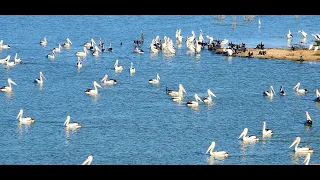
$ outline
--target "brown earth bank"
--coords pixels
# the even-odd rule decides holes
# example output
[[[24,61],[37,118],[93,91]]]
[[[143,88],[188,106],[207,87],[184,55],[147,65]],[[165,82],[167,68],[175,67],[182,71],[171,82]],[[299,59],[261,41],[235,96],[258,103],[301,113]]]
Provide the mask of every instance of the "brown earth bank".
[[[250,56],[255,58],[270,59],[289,60],[300,61],[320,61],[320,50],[314,51],[314,49],[309,50],[308,48],[296,48],[293,50],[290,48],[266,48],[262,49],[252,48],[247,48],[245,52],[237,53],[236,55],[235,52],[232,56],[244,57],[248,57],[249,52],[254,53]],[[222,53],[222,49],[217,49],[213,51],[217,53]],[[265,50],[265,54],[261,53]]]

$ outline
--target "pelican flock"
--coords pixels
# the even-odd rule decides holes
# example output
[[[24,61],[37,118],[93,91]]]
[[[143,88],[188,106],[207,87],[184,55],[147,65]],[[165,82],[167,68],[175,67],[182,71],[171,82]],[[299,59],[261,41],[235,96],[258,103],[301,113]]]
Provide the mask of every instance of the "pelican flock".
[[[162,42],[158,35],[154,40],[153,38],[150,47],[150,53],[157,53],[160,51],[165,54],[176,54],[176,47],[171,38],[165,35]],[[82,66],[82,61],[80,57],[86,57],[90,55],[98,57],[101,52],[105,52],[104,44],[100,37],[99,41],[99,45],[103,50],[98,47],[92,38],[91,42],[83,44],[83,51],[74,52],[78,59],[76,67],[81,68]],[[186,38],[185,42],[188,49],[197,54],[199,54],[204,47],[204,39],[202,30],[200,30],[200,35],[197,37],[193,29],[191,32],[192,36]],[[208,104],[213,102],[212,97],[217,97],[209,88],[207,90],[208,95],[201,99],[196,92],[194,95],[194,100],[187,101],[185,105],[192,107],[199,107],[199,101]],[[300,137],[296,137],[295,141],[288,147],[290,148],[295,145],[294,152],[304,152],[309,153],[304,163],[308,164],[310,159],[310,154],[314,149],[308,146],[298,147],[301,139]],[[166,93],[172,97],[172,101],[182,102],[186,91],[180,83],[177,91],[166,89]],[[65,42],[61,45],[59,42],[57,47],[51,48],[51,54],[46,55],[50,59],[55,59],[57,53],[61,53],[62,47],[67,48],[71,48],[72,41],[67,37]],[[228,157],[228,151],[218,150],[214,150],[216,142],[212,141],[205,154],[209,154],[213,157]],[[21,60],[16,52],[14,60],[10,62],[10,54],[6,58],[0,59],[0,63],[5,65],[8,67],[12,67],[21,62]],[[248,142],[253,142],[260,141],[258,137],[254,135],[247,136],[248,128],[244,128],[238,139],[242,138],[243,141]],[[20,110],[16,118],[19,122],[25,124],[30,124],[35,122],[35,118],[31,117],[32,116],[23,117],[23,109]],[[91,95],[98,95],[98,88],[102,88],[100,84],[95,81],[93,81],[94,88],[85,90],[84,93]],[[80,128],[81,124],[77,122],[70,122],[70,116],[68,115],[64,123],[65,128]],[[7,92],[12,92],[12,85],[18,85],[10,78],[8,78],[8,86],[2,86],[0,91]],[[108,79],[108,73],[100,80],[105,85],[113,85],[118,83],[115,79]],[[263,120],[262,133],[262,137],[273,135],[273,130],[266,128],[266,122]],[[181,29],[176,29],[176,45],[181,45],[183,37],[181,34]],[[300,89],[300,81],[293,88],[297,94],[305,94],[309,91],[306,89]],[[276,95],[272,85],[270,85],[270,90],[264,91],[263,95],[271,98]],[[34,79],[34,82],[38,84],[43,84],[46,79],[42,72],[40,71],[39,78]],[[160,82],[160,77],[158,73],[156,73],[156,78],[147,80],[151,84],[158,85]],[[119,61],[117,58],[114,67],[115,72],[123,70],[123,66],[119,66]],[[305,124],[312,125],[312,120],[307,110],[306,112],[306,120]],[[90,165],[94,156],[89,156],[81,165]],[[137,53],[144,54],[145,52],[137,45],[133,51]],[[9,49],[10,45],[3,44],[3,39],[0,42],[0,49]],[[40,46],[47,46],[47,40],[45,35],[40,42]],[[133,63],[131,61],[129,70],[130,74],[135,73],[136,69],[133,67]],[[313,101],[320,102],[320,94],[317,88],[316,90],[316,97]],[[206,44],[210,44],[215,41],[212,36],[206,35],[205,37],[210,41]],[[233,55],[232,49],[224,48],[229,56]],[[282,85],[280,88],[280,95],[285,96],[286,94]],[[299,30],[303,38],[307,38],[307,33],[302,30]],[[225,39],[220,42],[221,47],[228,43],[229,40]],[[289,29],[287,36],[288,40],[294,37]],[[107,50],[112,53],[111,41]],[[313,34],[311,35],[320,41],[320,36]],[[260,18],[257,22],[261,25]],[[88,48],[92,52],[88,53]],[[318,46],[316,46],[315,51],[317,50]]]

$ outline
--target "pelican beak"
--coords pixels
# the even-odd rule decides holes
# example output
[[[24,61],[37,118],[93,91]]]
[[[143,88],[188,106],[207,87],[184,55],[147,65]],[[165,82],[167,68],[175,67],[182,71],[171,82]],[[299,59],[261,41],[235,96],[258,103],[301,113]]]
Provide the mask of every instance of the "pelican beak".
[[[290,148],[295,144],[297,143],[297,140],[296,140],[290,145],[289,149]]]

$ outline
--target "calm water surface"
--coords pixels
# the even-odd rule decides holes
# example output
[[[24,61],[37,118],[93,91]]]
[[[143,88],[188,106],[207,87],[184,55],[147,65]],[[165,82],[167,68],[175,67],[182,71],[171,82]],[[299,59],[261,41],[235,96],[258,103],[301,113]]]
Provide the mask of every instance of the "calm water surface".
[[[90,155],[94,156],[92,164],[103,165],[286,165],[303,164],[305,155],[295,154],[290,145],[297,135],[301,137],[300,147],[307,145],[314,148],[310,163],[319,163],[320,136],[318,119],[320,119],[319,105],[313,101],[316,89],[320,87],[320,62],[296,62],[284,60],[270,60],[227,57],[213,53],[204,48],[199,55],[187,54],[188,49],[184,43],[176,49],[176,54],[171,56],[164,53],[151,54],[149,48],[152,38],[168,36],[175,41],[175,30],[179,28],[183,37],[190,36],[193,29],[198,37],[200,30],[216,39],[227,39],[235,43],[246,43],[248,47],[254,47],[262,41],[266,47],[286,47],[296,43],[307,47],[313,39],[311,34],[320,32],[319,16],[257,16],[251,21],[244,21],[242,16],[236,16],[236,26],[232,28],[232,16],[226,16],[223,21],[211,16],[158,16],[154,15],[104,16],[69,15],[65,16],[20,15],[8,16],[1,15],[0,38],[12,48],[0,51],[0,59],[10,55],[12,60],[16,52],[23,62],[11,68],[0,67],[0,85],[6,85],[9,77],[16,82],[11,96],[4,92],[0,93],[0,160],[1,165],[65,165],[80,164]],[[77,59],[75,52],[83,50],[83,44],[92,38],[97,42],[101,37],[107,46],[111,41],[114,51],[102,53],[98,58],[90,54],[83,62],[83,66],[79,71],[76,67]],[[92,88],[94,79],[99,82],[105,74],[119,82],[113,86],[102,86],[97,97],[93,98],[83,92],[88,88]],[[201,103],[196,109],[185,106],[186,100],[193,100],[195,92],[201,97],[207,96],[207,89],[211,89],[217,96],[211,106]],[[172,102],[170,97],[165,92],[166,87],[176,90],[181,82],[187,92],[182,103]],[[212,159],[205,153],[212,140],[216,142],[216,150],[225,150],[229,152],[229,157],[222,159]],[[67,36],[73,42],[70,49],[63,48],[53,61],[45,57],[51,53],[51,49],[65,42]],[[273,99],[263,97],[262,92],[269,89],[269,85],[273,85],[277,94],[282,84],[288,95],[281,98],[278,93]],[[249,130],[249,135],[254,134],[261,139],[255,143],[244,143],[237,138],[246,126]],[[21,126],[16,118],[20,108],[24,108],[24,116],[32,116],[36,119],[34,124]],[[133,42],[142,32],[146,41],[142,46],[144,54],[133,53]],[[67,115],[71,115],[71,120],[82,123],[82,128],[75,130],[66,130],[63,124]],[[263,120],[274,131],[274,135],[266,139],[261,138]],[[311,91],[305,95],[296,95],[292,88],[297,82],[301,82],[301,87]],[[41,70],[46,78],[42,88],[32,81],[38,77]],[[112,66],[117,58],[124,68],[122,72],[116,74]],[[160,85],[154,86],[149,84],[148,80],[155,77],[158,72],[160,76]],[[304,125],[307,110],[315,123],[310,127]],[[303,30],[308,33],[306,41],[301,43],[301,35],[297,30]],[[288,44],[285,37],[290,28],[293,35],[292,41]],[[130,62],[136,67],[136,73],[131,76],[129,72]],[[46,48],[38,44],[46,35],[48,42]],[[258,27],[258,18],[262,24]]]

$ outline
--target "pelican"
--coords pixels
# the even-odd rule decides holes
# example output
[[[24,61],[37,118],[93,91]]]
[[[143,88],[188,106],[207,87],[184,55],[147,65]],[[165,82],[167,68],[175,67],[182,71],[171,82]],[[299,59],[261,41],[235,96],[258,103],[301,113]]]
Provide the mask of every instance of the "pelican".
[[[213,140],[210,145],[205,154],[207,154],[209,151],[210,155],[210,156],[217,157],[226,157],[228,156],[228,152],[222,150],[214,151],[213,150],[215,146],[215,142]]]
[[[150,79],[147,81],[151,84],[159,84],[160,77],[158,73],[156,75],[156,79]]]
[[[83,47],[83,50],[85,51],[79,51],[75,53],[76,56],[81,57],[86,57],[88,52],[89,51],[85,48],[87,47]]]
[[[312,125],[312,120],[307,110],[306,112],[306,120],[305,124],[308,125]]]
[[[309,147],[310,146],[298,147],[298,146],[300,142],[301,138],[300,137],[296,137],[295,141],[288,147],[291,148],[294,144],[295,146],[295,147],[294,151],[298,153],[307,153],[311,152],[309,153],[313,152],[313,148]]]
[[[10,57],[6,62],[7,63],[5,63],[7,67],[12,67],[16,65],[17,64],[13,61],[9,62],[10,61]]]
[[[261,26],[261,22],[259,18],[258,22],[259,28]]]
[[[195,100],[191,101],[192,100],[188,101],[187,101],[186,105],[192,107],[197,107],[198,105],[198,101],[199,101],[203,102],[201,98],[195,93],[194,96]]]
[[[318,90],[317,88],[315,92],[316,92],[316,97],[314,101],[319,102],[320,102],[320,94]]]
[[[3,64],[5,64],[10,60],[11,56],[9,55],[6,56],[8,57],[1,59],[0,58],[0,63]]]
[[[47,40],[45,35],[43,39],[43,40],[40,41],[40,45],[45,46],[47,45]]]
[[[104,82],[105,85],[113,85],[117,83],[118,82],[114,79],[108,79],[108,74],[104,74],[106,75],[102,78],[101,82]]]
[[[19,119],[20,122],[24,124],[30,124],[35,122],[35,119],[32,117],[22,117],[23,115],[23,109],[20,109],[20,110],[16,118]]]
[[[71,48],[70,47],[72,43],[70,39],[68,38],[66,38],[66,42],[64,44],[63,42],[63,47],[67,48]]]
[[[0,43],[0,49],[9,49],[10,47],[10,45],[4,44],[3,45],[3,40],[1,40]]]
[[[70,122],[70,115],[68,115],[64,123],[65,127],[67,128],[74,129],[82,127],[81,126],[81,124],[77,122]]]
[[[16,64],[21,62],[21,59],[19,58],[17,52],[15,55],[14,61]]]
[[[117,58],[116,61],[114,65],[115,71],[122,71],[123,70],[123,66],[119,66],[119,62]]]
[[[318,41],[320,41],[320,34],[310,34]]]
[[[206,96],[202,99],[204,103],[207,103],[208,104],[212,102],[212,97],[210,96],[216,97],[216,95],[209,89],[206,91],[208,92],[208,96]]]
[[[303,38],[306,38],[307,37],[307,33],[305,31],[301,30],[299,30],[298,33],[301,33]]]
[[[299,94],[305,94],[309,91],[306,89],[299,89],[300,85],[300,82],[299,82],[292,88],[296,90],[295,91]]]
[[[138,46],[136,46],[134,50],[134,52],[141,54],[145,53],[144,52],[141,48],[140,50]]]
[[[293,36],[290,30],[289,30],[286,36],[287,36],[287,39],[289,39],[293,37]]]
[[[10,92],[8,93],[12,92],[12,88],[11,84],[18,85],[10,78],[8,78],[7,83],[8,81],[8,86],[2,86],[0,89],[1,91],[6,92]]]
[[[94,50],[92,53],[93,56],[99,56],[99,52],[101,52],[101,51],[97,45],[95,45]]]
[[[264,120],[262,130],[262,136],[268,136],[273,135],[273,130],[269,129],[266,128],[266,123]]]
[[[100,84],[99,84],[95,81],[93,81],[93,83],[94,89],[86,89],[85,92],[86,94],[93,95],[97,95],[98,93],[98,88],[96,87],[98,87],[102,88]]]
[[[241,133],[238,139],[240,139],[242,136],[243,140],[244,141],[249,142],[250,140],[250,142],[254,141],[258,141],[259,139],[257,136],[253,135],[246,136],[248,132],[248,128],[244,128],[243,132]]]
[[[40,70],[40,75],[38,79],[37,77],[34,81],[34,82],[39,84],[43,84],[43,78],[46,79],[42,72]]]
[[[55,50],[52,50],[52,54],[48,54],[47,57],[47,58],[51,59],[55,59]]]
[[[270,92],[266,90],[266,91],[263,92],[263,95],[266,96],[271,97],[271,99],[274,95],[275,97],[275,93],[276,94],[272,85],[270,85]]]
[[[173,97],[178,96],[182,96],[182,93],[186,93],[186,91],[182,85],[183,84],[179,84],[179,88],[178,91],[176,91],[170,90],[166,88],[166,90],[167,94]]]
[[[129,69],[130,74],[137,72],[135,71],[137,70],[133,67],[133,63],[131,61],[130,71]]]
[[[77,62],[77,64],[76,64],[78,68],[78,69],[82,68],[82,62],[80,58],[81,57],[78,57]]]
[[[54,51],[60,53],[61,51],[61,47],[63,47],[59,44],[58,43],[58,47],[53,48]]]
[[[93,156],[91,155],[89,156],[88,157],[82,164],[83,165],[91,165],[93,158]]]
[[[280,89],[280,95],[285,96],[286,94],[283,88],[283,86],[281,86]]]

